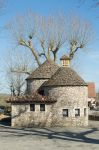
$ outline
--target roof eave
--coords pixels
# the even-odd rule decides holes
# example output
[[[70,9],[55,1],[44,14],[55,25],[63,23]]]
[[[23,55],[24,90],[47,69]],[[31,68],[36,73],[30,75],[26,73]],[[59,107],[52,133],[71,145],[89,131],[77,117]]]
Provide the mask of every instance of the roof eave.
[[[15,100],[17,101],[9,101],[6,103],[17,104],[31,104],[38,103],[41,104],[39,103],[49,104],[57,102],[57,100],[51,101],[19,101]]]
[[[55,87],[58,86],[56,87],[62,86],[66,86],[64,87],[69,86],[73,86],[71,87],[78,86],[89,86],[86,84],[82,85],[45,85],[42,87]]]

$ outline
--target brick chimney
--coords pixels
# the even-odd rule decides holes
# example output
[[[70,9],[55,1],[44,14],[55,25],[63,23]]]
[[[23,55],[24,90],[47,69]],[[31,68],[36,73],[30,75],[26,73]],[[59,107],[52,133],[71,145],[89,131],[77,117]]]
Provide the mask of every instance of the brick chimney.
[[[68,56],[64,55],[60,58],[61,63],[63,67],[70,67],[70,58]]]

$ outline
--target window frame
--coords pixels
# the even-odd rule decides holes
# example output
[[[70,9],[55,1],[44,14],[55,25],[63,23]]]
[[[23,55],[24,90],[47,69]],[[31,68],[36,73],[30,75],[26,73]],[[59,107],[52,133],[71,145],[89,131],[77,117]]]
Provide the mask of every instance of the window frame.
[[[67,109],[62,109],[62,113],[63,117],[68,117],[69,115],[69,110]]]
[[[40,104],[40,110],[41,112],[45,112],[45,108],[45,104]],[[44,109],[42,109],[42,107],[43,105],[44,107],[43,106]]]
[[[30,111],[34,112],[35,110],[35,104],[30,104]],[[32,106],[34,107],[31,107]],[[34,109],[31,109],[32,108]]]
[[[75,117],[80,117],[80,110],[81,109],[77,108],[75,110]],[[77,111],[77,112],[76,113],[76,111]]]

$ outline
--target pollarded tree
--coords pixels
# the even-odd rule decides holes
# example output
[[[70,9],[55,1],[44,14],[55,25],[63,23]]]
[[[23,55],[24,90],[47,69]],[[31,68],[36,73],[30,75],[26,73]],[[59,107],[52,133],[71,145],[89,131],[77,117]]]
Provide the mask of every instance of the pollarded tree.
[[[79,49],[83,48],[87,45],[90,40],[91,35],[92,31],[89,24],[84,20],[79,19],[79,16],[78,18],[73,15],[71,18],[69,18],[62,14],[59,14],[51,16],[44,16],[38,15],[30,11],[30,12],[27,13],[23,15],[19,16],[16,17],[9,22],[6,27],[7,27],[8,31],[12,34],[12,38],[16,40],[18,45],[26,47],[32,52],[33,56],[39,66],[41,63],[40,61],[41,57],[39,56],[44,56],[46,60],[52,57],[53,57],[54,61],[56,61],[58,51],[60,50],[63,45],[65,47],[67,43],[68,43],[70,47],[69,51],[69,55],[72,60],[75,54]]]
[[[72,16],[68,18],[70,19],[69,20],[67,24],[67,41],[70,47],[69,50],[69,56],[71,60],[72,60],[75,55],[75,53],[78,53],[76,52],[80,50],[78,49],[83,49],[87,47],[87,46],[90,42],[92,39],[94,34],[90,23],[87,21],[85,21],[81,19],[77,16]]]
[[[65,24],[65,20],[62,15],[58,16],[59,17],[54,16],[50,16],[46,17],[37,15],[32,12],[29,12],[24,15],[20,16],[18,16],[13,20],[6,26],[12,34],[13,40],[14,38],[17,42],[17,44],[28,48],[32,53],[38,65],[40,65],[40,60],[39,56],[43,56],[47,59],[49,59],[52,52],[54,59],[55,60],[56,60],[56,56],[58,51],[65,42],[66,41]],[[36,42],[36,47],[35,45]],[[38,50],[39,49],[41,50]]]

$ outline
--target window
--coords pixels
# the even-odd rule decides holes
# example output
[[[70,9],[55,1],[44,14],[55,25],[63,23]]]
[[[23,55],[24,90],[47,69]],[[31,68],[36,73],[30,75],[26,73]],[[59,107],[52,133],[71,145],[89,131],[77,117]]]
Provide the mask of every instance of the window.
[[[86,116],[86,108],[84,108],[84,116]]]
[[[45,104],[40,104],[40,111],[45,111]]]
[[[44,96],[44,90],[39,90],[38,93],[43,96]]]
[[[63,117],[68,117],[68,109],[63,109]]]
[[[80,116],[80,109],[75,109],[75,116]]]
[[[35,104],[30,104],[30,111],[35,111]]]

